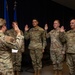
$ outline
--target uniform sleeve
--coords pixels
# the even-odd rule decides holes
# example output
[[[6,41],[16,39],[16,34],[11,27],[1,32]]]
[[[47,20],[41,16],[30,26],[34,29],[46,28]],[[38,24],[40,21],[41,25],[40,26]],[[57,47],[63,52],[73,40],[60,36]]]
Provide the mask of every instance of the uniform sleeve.
[[[61,42],[66,42],[66,38],[67,38],[66,36],[66,32],[60,32],[59,34],[59,38]]]
[[[46,35],[46,38],[50,38],[50,31],[48,34],[47,31],[45,31]]]
[[[24,34],[25,39],[28,40],[30,37],[30,33],[29,32],[31,31],[25,31]]]
[[[67,48],[67,46],[65,42],[63,46],[63,51],[66,52]]]
[[[24,52],[25,47],[24,43],[25,45],[24,38],[22,44],[20,51],[21,49],[21,52]],[[22,31],[21,30],[21,35],[24,35]]]
[[[21,52],[23,53],[25,48],[24,40],[23,40],[21,48]]]
[[[45,31],[43,31],[42,36],[43,48],[44,50],[46,46],[46,35]]]
[[[14,38],[7,36],[5,36],[4,41],[4,42],[6,45],[8,47],[12,49],[17,49],[21,48],[24,38],[24,36],[20,35],[16,37],[16,41]]]

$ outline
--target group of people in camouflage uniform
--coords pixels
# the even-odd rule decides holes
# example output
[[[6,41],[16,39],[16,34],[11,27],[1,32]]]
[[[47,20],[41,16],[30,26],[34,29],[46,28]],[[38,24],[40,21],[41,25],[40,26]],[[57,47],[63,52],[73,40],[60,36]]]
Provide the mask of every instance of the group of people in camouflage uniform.
[[[72,19],[70,22],[70,24],[71,30],[70,30],[66,32],[64,28],[64,26],[61,26],[60,28],[60,24],[59,20],[55,20],[53,24],[54,29],[52,30],[48,33],[47,32],[48,26],[46,23],[45,27],[46,33],[46,38],[49,38],[50,36],[51,42],[50,51],[51,59],[53,63],[53,65],[54,75],[62,75],[63,74],[62,71],[63,67],[64,53],[66,55],[66,59],[69,70],[69,75],[75,75],[75,19]]]
[[[74,51],[75,47],[75,19],[72,19],[70,22],[70,24],[71,30],[70,30],[66,32],[64,28],[64,26],[61,26],[60,28],[60,22],[59,20],[55,20],[53,24],[54,29],[52,30],[48,33],[47,34],[48,27],[47,23],[44,28],[44,29],[42,28],[38,25],[39,23],[37,19],[33,19],[32,22],[33,28],[29,29],[28,25],[25,26],[25,30],[24,35],[23,37],[23,32],[19,29],[18,24],[17,22],[13,22],[12,25],[13,29],[9,30],[6,31],[6,21],[4,19],[0,18],[0,75],[17,75],[21,74],[19,73],[21,69],[21,64],[22,52],[24,52],[24,38],[26,39],[30,39],[29,47],[28,47],[30,50],[30,55],[32,60],[32,64],[34,69],[34,75],[41,75],[42,65],[42,63],[43,53],[47,44],[46,41],[47,38],[50,38],[51,42],[50,47],[50,54],[53,65],[54,75],[63,75],[62,71],[63,69],[63,62],[65,54],[66,54],[66,59],[69,70],[69,75],[75,75],[75,49]],[[12,49],[17,50],[19,51],[16,53],[12,53]]]
[[[41,75],[42,63],[41,59],[42,60],[44,50],[47,44],[46,42],[46,38],[50,38],[51,42],[50,47],[50,54],[53,65],[54,75],[63,75],[62,71],[63,69],[63,61],[66,54],[66,58],[67,64],[69,68],[69,75],[75,75],[75,58],[74,60],[75,56],[75,49],[74,51],[75,47],[75,19],[72,19],[70,22],[70,24],[71,30],[70,30],[66,32],[64,28],[64,26],[61,26],[60,28],[60,22],[59,20],[55,20],[53,24],[54,29],[52,30],[48,33],[47,34],[48,27],[47,23],[44,28],[44,29],[38,26],[38,22],[39,23],[36,19],[33,19],[32,22],[33,28],[30,29],[30,31],[28,25],[25,26],[25,31],[24,35],[25,39],[30,39],[29,50],[30,48],[30,55],[31,57],[34,70],[34,75]]]

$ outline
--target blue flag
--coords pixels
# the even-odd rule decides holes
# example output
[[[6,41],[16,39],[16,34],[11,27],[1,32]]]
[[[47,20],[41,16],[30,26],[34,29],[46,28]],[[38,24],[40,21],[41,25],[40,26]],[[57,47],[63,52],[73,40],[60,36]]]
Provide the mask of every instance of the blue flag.
[[[7,0],[4,0],[4,18],[6,21],[7,30],[8,29],[10,29],[9,20],[8,8]]]
[[[14,7],[14,21],[17,21],[17,17],[16,8],[16,2],[15,0]]]

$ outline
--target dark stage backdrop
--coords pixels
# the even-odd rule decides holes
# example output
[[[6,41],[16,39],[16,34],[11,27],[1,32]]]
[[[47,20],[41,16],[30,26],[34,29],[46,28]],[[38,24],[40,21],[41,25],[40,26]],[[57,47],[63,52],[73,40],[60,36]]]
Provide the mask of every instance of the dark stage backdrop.
[[[31,27],[32,27],[31,22],[31,21],[33,18],[37,18],[39,20],[40,24],[38,24],[42,27],[44,27],[44,24],[47,23],[49,24],[49,30],[53,29],[52,28],[52,24],[55,19],[59,19],[61,21],[61,25],[64,25],[68,30],[69,26],[69,21],[70,19],[75,17],[75,10],[70,9],[64,6],[58,4],[50,0],[43,0],[45,1],[38,0],[16,0],[18,2],[17,3],[17,15],[19,26],[23,31],[24,29],[25,24],[27,24]],[[10,19],[10,24],[11,26],[11,22],[13,21],[13,14],[14,10],[13,12],[14,4],[14,2],[15,0],[11,0],[7,0],[8,4],[8,7]],[[0,0],[0,17],[3,17],[3,0]]]
[[[69,24],[70,19],[75,18],[75,10],[70,9],[66,7],[56,3],[50,0],[41,0],[43,1],[39,0],[17,0],[15,1],[17,1],[17,19],[19,20],[17,20],[19,24],[20,29],[23,31],[24,31],[24,27],[27,23],[29,26],[29,27],[33,27],[32,26],[31,22],[33,18],[35,18],[39,20],[39,25],[42,27],[44,27],[45,23],[48,23],[49,27],[49,31],[53,28],[52,24],[55,19],[59,19],[61,23],[61,25],[64,25],[67,31],[68,30],[70,29]],[[14,6],[14,2],[15,0],[8,0],[7,0],[8,4],[9,15],[10,17],[9,16],[10,20],[10,25],[11,27],[11,23],[13,20],[13,16],[14,10],[13,12]],[[30,53],[28,51],[24,53],[23,56],[23,60],[24,64],[26,60],[27,61],[30,63],[29,61],[30,59],[28,54]],[[3,0],[0,0],[0,17],[3,17],[3,11],[4,13],[3,8]],[[28,45],[26,42],[26,48],[27,50],[27,45]],[[47,49],[49,50],[49,45]]]

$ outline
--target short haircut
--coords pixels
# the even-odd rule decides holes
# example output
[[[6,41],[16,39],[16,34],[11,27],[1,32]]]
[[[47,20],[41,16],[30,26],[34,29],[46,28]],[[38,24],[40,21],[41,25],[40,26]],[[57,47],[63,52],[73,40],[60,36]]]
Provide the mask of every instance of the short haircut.
[[[58,21],[60,25],[60,20],[56,19],[56,20],[53,21]]]
[[[32,21],[35,20],[38,22],[38,20],[34,18]]]
[[[75,20],[75,18],[70,19],[73,20]]]
[[[13,21],[12,23],[16,23],[18,26],[18,22],[17,21]]]

